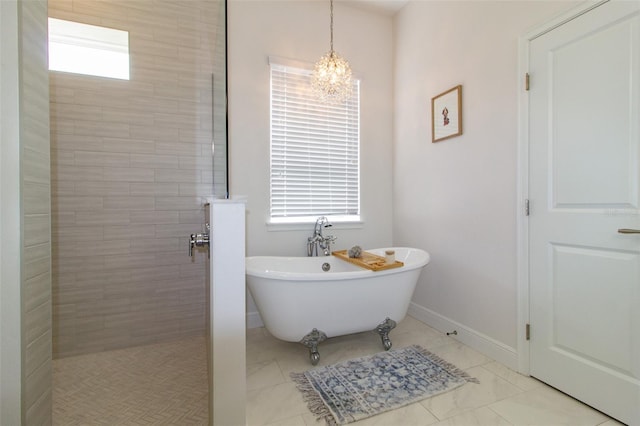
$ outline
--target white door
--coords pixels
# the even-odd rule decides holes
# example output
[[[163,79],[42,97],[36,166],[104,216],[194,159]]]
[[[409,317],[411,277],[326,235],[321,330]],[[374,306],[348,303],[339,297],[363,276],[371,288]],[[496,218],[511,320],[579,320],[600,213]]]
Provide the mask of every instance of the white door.
[[[640,229],[640,108],[640,1],[612,1],[599,6],[530,42],[529,143],[529,186],[530,320],[531,324],[530,365],[531,375],[628,424],[640,426],[640,233],[620,233],[619,229]]]

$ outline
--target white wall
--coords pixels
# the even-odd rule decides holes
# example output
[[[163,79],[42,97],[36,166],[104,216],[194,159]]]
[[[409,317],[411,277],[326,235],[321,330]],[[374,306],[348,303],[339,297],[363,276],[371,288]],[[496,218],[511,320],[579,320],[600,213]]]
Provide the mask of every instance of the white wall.
[[[266,225],[269,213],[269,150],[270,142],[269,101],[269,55],[313,63],[329,49],[329,3],[314,1],[248,1],[230,0],[229,5],[228,32],[230,172],[230,192],[232,196],[247,195],[247,255],[306,255],[306,238],[312,233],[313,224],[287,231],[269,229]],[[334,49],[348,59],[356,75],[361,78],[361,208],[364,224],[356,229],[345,229],[335,225],[331,232],[338,237],[336,248],[343,249],[358,244],[366,248],[391,245],[392,238],[392,18],[348,7],[341,4],[334,4]],[[254,312],[256,308],[250,303],[249,311]]]
[[[210,241],[210,273],[211,281],[210,296],[209,349],[211,366],[209,386],[209,425],[246,425],[246,344],[245,291],[244,287],[245,277],[245,205],[243,201],[231,200],[210,200],[210,222],[213,232]]]
[[[441,323],[461,325],[479,336],[515,351],[517,327],[516,260],[516,215],[521,214],[516,201],[517,155],[517,98],[523,76],[517,74],[517,40],[527,30],[574,6],[575,2],[560,1],[536,2],[431,2],[413,1],[400,11],[395,20],[394,187],[394,244],[420,247],[431,253],[433,259],[422,275],[413,299],[415,311],[426,317],[444,319]],[[463,85],[463,135],[435,144],[431,142],[430,103],[432,97],[459,84]]]

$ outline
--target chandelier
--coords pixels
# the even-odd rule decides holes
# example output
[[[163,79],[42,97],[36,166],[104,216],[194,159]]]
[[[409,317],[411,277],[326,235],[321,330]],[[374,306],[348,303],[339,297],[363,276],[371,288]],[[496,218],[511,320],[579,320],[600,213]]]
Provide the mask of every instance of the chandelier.
[[[330,51],[320,58],[320,59],[315,65],[312,77],[312,87],[315,94],[322,102],[331,103],[335,104],[344,102],[352,96],[352,90],[351,69],[347,61],[334,51],[333,44],[333,0],[330,0]]]

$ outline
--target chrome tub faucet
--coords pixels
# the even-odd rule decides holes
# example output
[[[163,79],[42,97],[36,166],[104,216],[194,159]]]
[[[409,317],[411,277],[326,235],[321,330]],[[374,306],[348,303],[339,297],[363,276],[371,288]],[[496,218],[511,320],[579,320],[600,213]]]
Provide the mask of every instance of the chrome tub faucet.
[[[321,216],[316,221],[314,228],[314,232],[312,236],[308,237],[307,246],[307,256],[319,256],[320,249],[326,257],[331,254],[331,245],[337,238],[332,235],[325,236],[323,233],[323,229],[333,226],[325,216]]]

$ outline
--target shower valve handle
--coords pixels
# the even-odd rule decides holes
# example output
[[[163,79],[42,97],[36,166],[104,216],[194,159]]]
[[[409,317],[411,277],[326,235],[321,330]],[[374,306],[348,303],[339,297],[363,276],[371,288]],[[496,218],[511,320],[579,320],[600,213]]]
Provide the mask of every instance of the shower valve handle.
[[[194,247],[198,247],[209,246],[209,233],[199,233],[197,234],[191,234],[189,244],[189,257],[193,256],[193,251]]]

